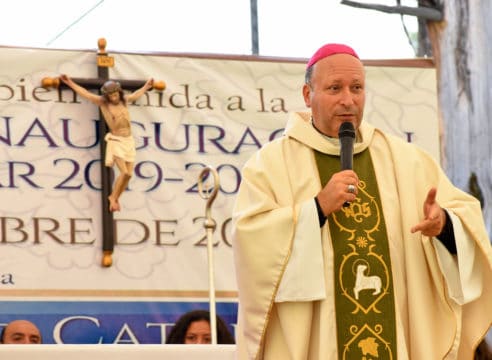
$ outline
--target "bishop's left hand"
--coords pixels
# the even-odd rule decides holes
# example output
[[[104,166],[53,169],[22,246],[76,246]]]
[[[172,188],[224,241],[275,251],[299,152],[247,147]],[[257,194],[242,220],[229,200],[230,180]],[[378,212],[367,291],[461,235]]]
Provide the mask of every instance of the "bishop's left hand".
[[[418,231],[421,231],[423,235],[433,237],[438,236],[442,231],[444,227],[446,220],[446,216],[443,209],[439,205],[436,200],[437,188],[431,188],[428,193],[425,201],[423,206],[424,218],[421,222],[412,227],[411,232],[414,233]]]

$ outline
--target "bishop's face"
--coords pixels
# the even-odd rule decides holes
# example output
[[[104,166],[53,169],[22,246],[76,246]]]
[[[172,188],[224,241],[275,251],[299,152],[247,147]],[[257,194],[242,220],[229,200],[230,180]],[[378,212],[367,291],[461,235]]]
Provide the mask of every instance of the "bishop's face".
[[[365,102],[365,77],[363,65],[359,59],[347,54],[336,54],[325,58],[317,62],[314,66],[310,83],[304,85],[303,90],[304,99],[307,107],[311,107],[314,126],[325,135],[332,137],[338,137],[338,131],[342,122],[351,121],[355,129],[359,127],[362,120]]]

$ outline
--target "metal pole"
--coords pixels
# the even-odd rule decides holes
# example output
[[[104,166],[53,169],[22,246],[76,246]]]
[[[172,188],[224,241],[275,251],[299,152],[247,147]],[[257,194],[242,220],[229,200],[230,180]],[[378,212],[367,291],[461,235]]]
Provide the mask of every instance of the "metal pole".
[[[259,55],[259,42],[258,21],[258,17],[257,0],[250,0],[251,16],[251,25],[252,47],[252,54],[255,55]]]

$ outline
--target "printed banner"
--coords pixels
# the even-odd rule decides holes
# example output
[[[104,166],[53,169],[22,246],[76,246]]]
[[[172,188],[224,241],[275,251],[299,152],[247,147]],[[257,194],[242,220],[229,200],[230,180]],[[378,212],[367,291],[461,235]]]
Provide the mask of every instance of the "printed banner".
[[[217,170],[221,185],[211,211],[216,224],[212,264],[218,301],[232,328],[234,321],[229,305],[236,305],[236,288],[230,234],[232,206],[241,180],[240,170],[244,162],[265,143],[282,135],[288,112],[305,110],[301,92],[305,66],[303,62],[266,60],[257,61],[227,58],[111,53],[115,65],[109,69],[110,79],[144,81],[149,78],[165,81],[167,88],[161,92],[153,90],[129,106],[137,152],[134,174],[120,201],[123,210],[114,214],[114,250],[112,267],[102,267],[102,207],[109,204],[101,197],[100,148],[104,135],[99,133],[99,113],[97,107],[65,88],[41,88],[41,79],[66,74],[74,78],[97,79],[96,52],[0,48],[3,73],[0,77],[0,298],[3,302],[0,324],[16,317],[32,318],[51,325],[44,329],[55,343],[95,343],[102,326],[89,330],[97,322],[113,329],[101,342],[121,342],[115,334],[121,329],[121,317],[128,317],[129,330],[150,323],[175,319],[153,319],[154,312],[169,314],[184,311],[186,302],[193,306],[206,304],[209,288],[206,232],[204,226],[206,200],[198,194],[198,176],[207,165]],[[438,122],[434,68],[367,66],[367,103],[364,120],[423,147],[439,160]],[[60,336],[55,329],[69,317],[87,316],[86,335]],[[163,335],[138,335],[133,342],[160,343]],[[114,314],[112,309],[132,309]]]

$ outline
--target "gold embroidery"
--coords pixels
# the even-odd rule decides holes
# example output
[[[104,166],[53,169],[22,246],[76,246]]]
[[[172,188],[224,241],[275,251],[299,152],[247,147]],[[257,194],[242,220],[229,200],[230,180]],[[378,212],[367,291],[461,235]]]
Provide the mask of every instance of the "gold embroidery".
[[[385,340],[380,336],[383,331],[383,327],[379,324],[376,324],[372,329],[368,324],[364,324],[361,328],[354,326],[350,326],[350,332],[353,336],[344,347],[342,359],[364,359],[368,360],[374,357],[378,359],[394,359],[391,349],[391,344]],[[371,357],[364,357],[367,355]]]
[[[329,215],[328,220],[334,254],[335,285],[335,299],[338,349],[339,359],[396,359],[396,327],[394,298],[388,240],[376,181],[369,152],[367,150],[354,156],[354,168],[360,179],[357,198],[347,207]],[[328,155],[316,153],[316,158],[322,185],[326,183],[339,166],[339,159]]]

